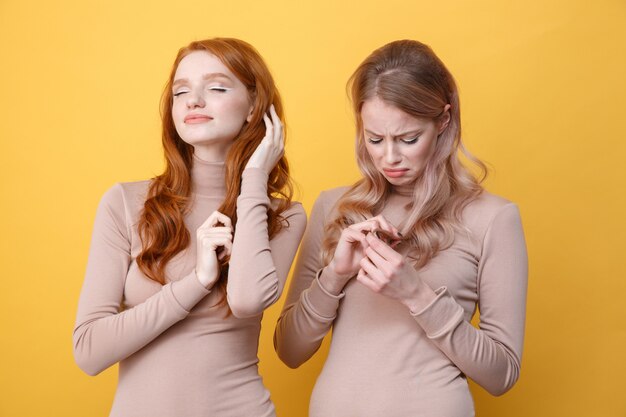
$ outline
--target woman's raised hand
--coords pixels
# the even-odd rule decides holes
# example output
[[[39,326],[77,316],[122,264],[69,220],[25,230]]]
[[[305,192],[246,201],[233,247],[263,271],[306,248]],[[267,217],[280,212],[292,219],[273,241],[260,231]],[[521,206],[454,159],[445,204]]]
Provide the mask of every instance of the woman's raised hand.
[[[214,211],[200,227],[196,230],[197,244],[196,275],[201,284],[209,289],[213,286],[219,277],[220,273],[219,261],[231,254],[232,246],[232,236],[233,232],[231,219],[218,211]]]
[[[396,251],[388,244],[370,233],[365,239],[367,243],[364,256],[360,262],[360,269],[357,275],[357,280],[373,291],[397,300],[408,307],[412,312],[418,312],[435,298],[435,292],[423,282],[418,273],[405,257]]]
[[[366,235],[380,231],[400,239],[401,237],[397,229],[381,215],[375,217],[359,223],[351,225],[343,230],[336,247],[333,258],[327,267],[334,277],[334,281],[326,283],[327,289],[335,293],[339,293],[349,280],[358,273],[361,267],[361,261],[365,256],[365,252],[369,245]]]
[[[284,136],[283,125],[275,110],[274,105],[270,106],[269,116],[264,114],[264,120],[266,128],[266,134],[247,163],[246,168],[260,168],[269,174],[276,165],[284,153]]]

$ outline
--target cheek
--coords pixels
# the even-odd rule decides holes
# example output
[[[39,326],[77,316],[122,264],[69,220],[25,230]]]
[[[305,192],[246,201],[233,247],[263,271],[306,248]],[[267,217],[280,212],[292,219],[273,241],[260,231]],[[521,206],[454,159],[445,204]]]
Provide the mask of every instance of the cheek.
[[[225,112],[232,116],[237,123],[241,120],[245,120],[247,116],[249,111],[250,105],[247,100],[237,99],[230,99],[222,102],[220,108]]]
[[[421,144],[425,146],[419,146],[415,148],[408,152],[407,157],[417,165],[424,165],[430,157],[434,148],[434,142],[435,141],[431,140],[426,143]]]
[[[380,159],[381,155],[380,145],[378,146],[372,144],[366,141],[365,144],[365,148],[370,157],[375,164],[378,164],[378,160]]]
[[[172,105],[172,109],[171,114],[172,112],[172,117],[175,123],[179,123],[184,114],[184,109],[180,101],[174,101]]]

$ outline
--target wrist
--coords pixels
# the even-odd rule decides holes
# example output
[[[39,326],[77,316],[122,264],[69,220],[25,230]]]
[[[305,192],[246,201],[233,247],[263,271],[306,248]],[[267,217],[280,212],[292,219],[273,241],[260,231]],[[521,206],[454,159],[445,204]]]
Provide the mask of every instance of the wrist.
[[[347,281],[351,278],[352,274],[344,274],[337,272],[336,264],[334,259],[323,269],[328,271],[335,278],[339,280],[343,280]]]
[[[202,286],[203,286],[208,290],[210,290],[214,284],[211,280],[207,278],[207,274],[200,272],[198,272],[197,267],[194,271],[196,278]]]
[[[261,181],[267,182],[267,178],[271,170],[268,171],[267,169],[261,166],[253,165],[248,164],[242,172],[242,180],[251,177],[260,177]]]
[[[335,272],[334,265],[331,260],[331,263],[325,267],[319,277],[320,283],[326,291],[334,295],[339,295],[345,286],[350,277],[343,276]]]
[[[240,195],[252,195],[265,196],[267,193],[269,174],[262,168],[246,166],[242,174]]]
[[[415,287],[413,291],[409,292],[406,297],[400,300],[402,304],[406,306],[412,313],[416,313],[421,311],[425,308],[432,303],[432,302],[436,297],[436,293],[427,285],[422,282]]]

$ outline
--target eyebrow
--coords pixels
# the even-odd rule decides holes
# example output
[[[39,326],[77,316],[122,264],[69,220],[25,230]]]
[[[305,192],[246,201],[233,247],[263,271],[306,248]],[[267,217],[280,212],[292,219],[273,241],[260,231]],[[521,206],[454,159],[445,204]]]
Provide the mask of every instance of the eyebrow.
[[[411,130],[392,136],[394,138],[409,136],[413,136],[418,135],[422,133],[422,129],[418,128],[419,129],[415,129]],[[364,129],[365,133],[372,136],[377,137],[382,137],[385,135],[381,135],[373,132],[367,129]]]
[[[232,82],[232,78],[227,75],[223,73],[217,73],[210,73],[206,74],[201,78],[205,81],[214,79],[219,78],[224,78]],[[189,83],[189,79],[185,78],[180,78],[182,79],[178,79],[173,82],[172,87],[173,88],[181,84],[187,84]]]

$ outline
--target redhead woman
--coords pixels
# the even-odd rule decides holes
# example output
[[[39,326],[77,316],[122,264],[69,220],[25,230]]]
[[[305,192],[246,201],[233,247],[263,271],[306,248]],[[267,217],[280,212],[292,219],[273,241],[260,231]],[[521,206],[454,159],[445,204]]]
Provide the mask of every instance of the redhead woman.
[[[453,77],[429,47],[413,40],[395,41],[373,52],[355,71],[350,82],[357,129],[357,161],[364,177],[352,186],[322,192],[314,206],[288,296],[275,331],[275,347],[281,359],[292,368],[308,360],[318,349],[325,335],[333,328],[330,351],[310,399],[311,417],[386,416],[454,417],[475,415],[467,380],[468,376],[495,396],[508,391],[519,377],[524,332],[527,268],[525,241],[517,205],[484,190],[477,178],[460,162],[459,153],[463,153],[484,172],[484,165],[464,151],[461,141],[459,97]],[[481,324],[476,328],[469,321],[479,308]]]
[[[243,41],[219,38],[191,43],[179,51],[162,99],[163,140],[166,162],[165,172],[152,180],[117,184],[104,194],[97,212],[85,280],[81,294],[73,340],[75,360],[83,370],[92,376],[119,362],[119,381],[110,416],[275,416],[274,407],[257,371],[258,342],[262,312],[279,298],[307,221],[301,205],[293,202],[287,162],[283,155],[282,103],[269,70],[255,49]]]

